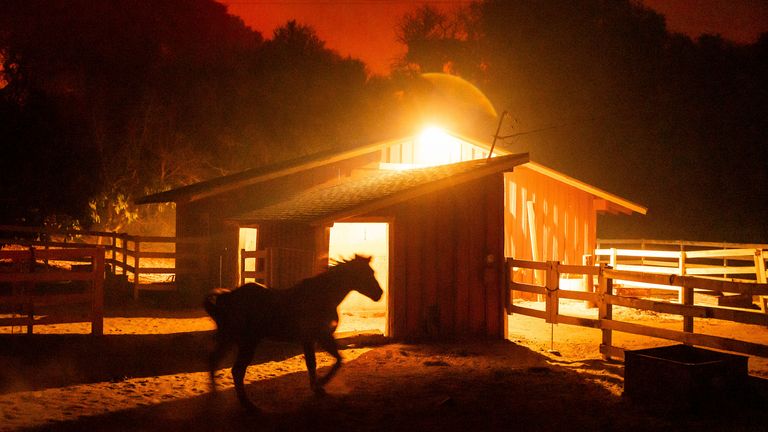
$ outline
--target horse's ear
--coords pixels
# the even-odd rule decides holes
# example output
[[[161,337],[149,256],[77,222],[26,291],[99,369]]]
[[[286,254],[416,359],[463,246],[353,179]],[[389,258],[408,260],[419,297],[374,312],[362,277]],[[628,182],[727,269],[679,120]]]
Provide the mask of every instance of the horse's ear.
[[[369,263],[371,262],[372,258],[372,256],[366,256],[355,254],[355,259],[358,260],[364,260]]]

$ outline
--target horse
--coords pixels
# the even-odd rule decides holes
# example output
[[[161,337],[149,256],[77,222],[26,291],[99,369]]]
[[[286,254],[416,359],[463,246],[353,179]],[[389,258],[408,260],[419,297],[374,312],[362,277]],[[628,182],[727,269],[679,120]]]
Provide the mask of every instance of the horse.
[[[350,291],[355,290],[375,301],[382,297],[383,291],[374,276],[374,272],[370,265],[371,258],[355,255],[353,259],[337,262],[325,271],[313,277],[308,278],[285,290],[271,289],[257,283],[249,283],[233,290],[217,289],[207,295],[204,302],[205,309],[216,323],[215,346],[209,357],[210,382],[212,391],[216,390],[215,373],[222,358],[229,348],[235,345],[237,349],[236,359],[231,370],[238,400],[245,409],[258,410],[247,396],[244,387],[245,372],[253,357],[256,346],[263,339],[301,343],[304,352],[311,390],[318,396],[325,394],[324,386],[338,371],[343,364],[334,335],[339,320],[337,308]],[[317,344],[335,358],[335,362],[325,376],[316,378],[315,344]]]

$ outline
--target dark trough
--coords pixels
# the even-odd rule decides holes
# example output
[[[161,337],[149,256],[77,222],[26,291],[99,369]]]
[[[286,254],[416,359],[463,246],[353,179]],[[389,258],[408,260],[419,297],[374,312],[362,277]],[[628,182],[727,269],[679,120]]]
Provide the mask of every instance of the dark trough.
[[[725,402],[736,402],[748,393],[748,357],[684,345],[673,345],[663,347],[625,351],[625,382],[624,395],[634,402],[646,403],[664,407],[670,410],[684,410],[697,409]]]

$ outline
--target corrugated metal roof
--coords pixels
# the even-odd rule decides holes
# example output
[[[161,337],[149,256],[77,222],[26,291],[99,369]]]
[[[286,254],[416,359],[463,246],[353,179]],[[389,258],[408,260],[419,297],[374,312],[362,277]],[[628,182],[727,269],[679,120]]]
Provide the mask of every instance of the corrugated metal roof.
[[[275,204],[249,212],[230,219],[241,222],[284,221],[314,223],[354,216],[410,199],[447,187],[499,172],[508,171],[515,167],[528,161],[528,153],[493,158],[489,161],[483,160],[475,160],[448,165],[400,171],[374,171],[367,175],[345,179],[341,183],[307,190]]]

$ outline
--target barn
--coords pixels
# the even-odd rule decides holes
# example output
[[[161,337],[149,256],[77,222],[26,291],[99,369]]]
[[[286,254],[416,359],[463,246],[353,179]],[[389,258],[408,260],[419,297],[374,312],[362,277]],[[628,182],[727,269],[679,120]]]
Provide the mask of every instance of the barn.
[[[374,256],[373,265],[387,296],[378,306],[350,296],[341,307],[381,308],[385,335],[401,340],[471,337],[505,338],[506,329],[505,257],[559,261],[578,264],[595,249],[597,214],[645,214],[646,208],[531,161],[528,154],[512,154],[502,149],[491,150],[488,144],[431,127],[419,135],[299,158],[230,175],[140,198],[138,204],[176,203],[176,237],[203,240],[179,244],[177,252],[190,258],[177,260],[177,284],[193,297],[214,286],[235,286],[247,280],[257,279],[278,290],[325,268],[331,259],[358,253]]]

